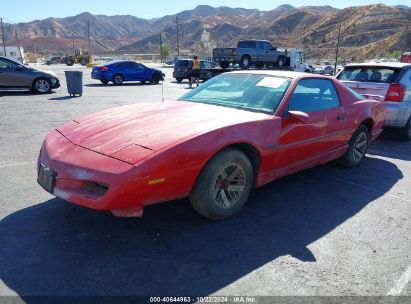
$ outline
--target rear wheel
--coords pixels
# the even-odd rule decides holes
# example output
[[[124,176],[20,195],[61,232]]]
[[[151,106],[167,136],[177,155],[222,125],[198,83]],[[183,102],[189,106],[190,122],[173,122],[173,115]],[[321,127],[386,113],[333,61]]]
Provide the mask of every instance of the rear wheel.
[[[189,197],[192,206],[198,213],[212,220],[221,220],[229,217],[238,212],[244,204],[248,198],[252,187],[253,179],[253,169],[250,161],[246,155],[235,149],[228,148],[215,155],[207,164],[203,169]]]
[[[249,68],[251,64],[251,60],[250,56],[246,55],[245,55],[241,58],[240,63],[240,67],[243,69],[247,69]]]
[[[66,65],[69,66],[73,66],[74,62],[73,60],[69,59],[66,61]]]
[[[361,125],[356,131],[352,137],[349,143],[349,147],[346,153],[339,159],[339,163],[345,166],[350,167],[354,167],[359,165],[365,156],[368,148],[369,140],[369,133],[368,128],[363,125]]]
[[[49,79],[43,78],[39,78],[35,80],[34,81],[32,87],[33,92],[39,94],[43,94],[50,93],[51,89],[51,83]]]
[[[285,58],[283,56],[279,56],[277,59],[276,63],[274,64],[278,67],[283,67],[285,64]]]
[[[229,62],[220,62],[220,64],[219,64],[221,68],[226,69],[229,67]]]
[[[411,118],[410,118],[405,126],[399,130],[400,134],[400,138],[405,141],[410,141],[411,139]]]
[[[114,84],[119,86],[120,84],[121,86],[124,80],[123,76],[120,74],[115,74],[113,78],[113,82]]]
[[[80,63],[82,66],[86,66],[88,62],[89,61],[85,58],[81,58]]]

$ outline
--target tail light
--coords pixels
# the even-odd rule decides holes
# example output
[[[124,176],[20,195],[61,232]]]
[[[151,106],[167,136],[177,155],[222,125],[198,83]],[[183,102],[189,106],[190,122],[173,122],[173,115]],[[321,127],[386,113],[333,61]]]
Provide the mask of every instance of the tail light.
[[[402,102],[405,94],[405,90],[404,86],[398,83],[392,83],[389,88],[385,99],[387,101]]]
[[[236,49],[233,49],[232,51],[232,55],[235,56],[236,56]]]
[[[99,69],[103,72],[110,70],[107,68],[109,67],[104,67],[106,66],[102,67]]]

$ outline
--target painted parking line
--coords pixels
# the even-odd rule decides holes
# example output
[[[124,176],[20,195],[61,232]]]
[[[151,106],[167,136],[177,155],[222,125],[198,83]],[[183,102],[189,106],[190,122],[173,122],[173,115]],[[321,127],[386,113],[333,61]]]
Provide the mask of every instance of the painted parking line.
[[[394,287],[390,289],[388,293],[387,292],[387,296],[399,296],[410,281],[411,279],[411,264],[407,269],[401,276],[397,281]]]
[[[36,164],[38,162],[36,161],[30,161],[26,162],[12,163],[4,165],[0,165],[0,169],[12,167],[23,166],[32,164]]]

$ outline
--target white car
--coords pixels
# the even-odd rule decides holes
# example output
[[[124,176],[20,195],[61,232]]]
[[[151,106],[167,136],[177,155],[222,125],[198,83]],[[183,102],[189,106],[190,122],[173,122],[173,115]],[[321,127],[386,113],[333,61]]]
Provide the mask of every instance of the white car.
[[[385,63],[372,63],[352,64],[345,66],[341,72],[336,77],[346,86],[365,96],[378,100],[384,103],[385,107],[385,117],[384,128],[394,128],[403,140],[411,140],[411,63],[405,63],[383,62]]]

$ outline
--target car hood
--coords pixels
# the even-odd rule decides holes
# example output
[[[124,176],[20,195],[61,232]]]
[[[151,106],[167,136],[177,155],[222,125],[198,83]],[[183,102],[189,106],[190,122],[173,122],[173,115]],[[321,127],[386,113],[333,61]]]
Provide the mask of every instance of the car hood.
[[[158,104],[135,104],[108,109],[79,118],[56,129],[68,139],[75,144],[105,155],[121,158],[119,152],[125,149],[129,151],[144,151],[145,155],[158,151],[168,146],[189,138],[224,127],[253,121],[266,119],[270,115],[224,107],[181,101],[175,101]]]

